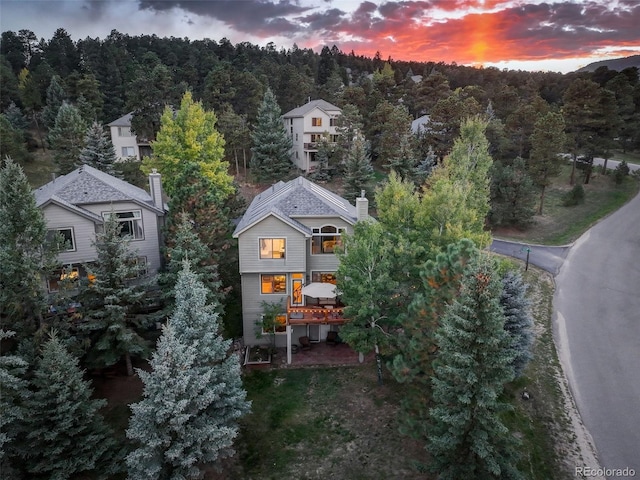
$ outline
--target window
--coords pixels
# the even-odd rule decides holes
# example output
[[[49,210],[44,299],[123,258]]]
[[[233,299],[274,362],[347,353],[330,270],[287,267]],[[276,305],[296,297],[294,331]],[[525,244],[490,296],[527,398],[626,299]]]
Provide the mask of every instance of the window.
[[[129,235],[135,240],[139,240],[144,238],[141,214],[141,210],[134,210],[136,211],[122,212],[114,212],[115,215],[122,227],[121,232],[121,236]],[[106,220],[111,213],[103,213],[103,218]]]
[[[280,275],[263,274],[261,277],[261,294],[286,294],[286,275]]]
[[[130,264],[136,269],[135,273],[127,278],[131,279],[138,278],[148,275],[147,257],[137,257],[130,260]]]
[[[66,227],[64,228],[60,228],[53,230],[49,230],[47,233],[47,241],[53,241],[53,236],[57,233],[61,235],[63,239],[64,244],[63,251],[76,251],[75,245],[73,227]]]
[[[292,282],[291,280],[292,287],[291,292],[291,304],[294,306],[298,306],[303,305],[303,299],[302,290],[304,279],[303,273],[291,273]]]
[[[339,139],[339,135],[335,134],[331,134],[330,137],[330,141],[334,143],[337,143]]]
[[[286,314],[283,313],[276,316],[274,320],[273,328],[273,332],[271,331],[265,331],[264,326],[263,322],[262,335],[270,334],[275,332],[276,334],[281,333],[286,333],[286,327],[287,319]],[[264,316],[261,317],[264,323]]]
[[[259,238],[260,254],[260,259],[285,259],[286,239],[282,238]]]
[[[136,156],[134,147],[128,146],[130,147],[122,147],[122,156],[125,157],[134,157]]]
[[[312,272],[312,282],[316,283],[327,283],[336,284],[336,279],[335,272],[324,272],[318,271],[316,272]]]
[[[336,246],[340,244],[341,238],[341,234],[346,230],[343,228],[338,228],[334,226],[328,225],[321,228],[313,228],[312,245],[311,243],[312,254],[333,254]]]
[[[118,136],[121,137],[129,137],[133,136],[131,129],[128,127],[118,127]]]
[[[63,287],[68,288],[66,289],[74,288],[79,277],[79,268],[69,265],[65,267],[55,270],[47,281],[47,286],[49,293],[58,292]]]
[[[330,126],[332,127],[337,125],[337,123],[336,118],[330,118]]]
[[[295,136],[295,140],[297,143],[298,139],[298,133],[296,133]]]
[[[322,137],[322,135],[318,134],[311,134],[311,143],[315,143],[320,141]]]
[[[318,127],[322,126],[322,118],[318,117],[313,117],[312,120],[312,126],[316,126]]]

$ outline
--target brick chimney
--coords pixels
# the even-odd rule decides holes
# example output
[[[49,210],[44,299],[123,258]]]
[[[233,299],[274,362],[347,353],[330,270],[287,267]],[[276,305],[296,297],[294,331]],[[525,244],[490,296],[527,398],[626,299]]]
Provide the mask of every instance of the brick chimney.
[[[149,175],[149,182],[150,194],[153,200],[154,205],[160,210],[164,211],[164,206],[162,189],[161,176],[156,169],[152,169],[151,173]]]
[[[360,197],[356,198],[356,217],[357,221],[367,220],[369,217],[368,209],[369,211],[369,202],[365,195],[365,190],[361,190],[361,193]]]

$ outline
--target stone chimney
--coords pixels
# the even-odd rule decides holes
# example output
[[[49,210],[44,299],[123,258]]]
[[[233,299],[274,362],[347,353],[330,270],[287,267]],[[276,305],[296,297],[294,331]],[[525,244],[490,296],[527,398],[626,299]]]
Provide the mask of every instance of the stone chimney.
[[[160,210],[164,211],[164,206],[162,189],[161,176],[156,169],[152,169],[152,171],[149,175],[149,182],[150,194],[152,198],[154,205]]]
[[[369,202],[365,195],[365,190],[361,190],[361,193],[360,197],[356,198],[356,217],[357,221],[367,220],[369,217],[368,209],[369,211]]]

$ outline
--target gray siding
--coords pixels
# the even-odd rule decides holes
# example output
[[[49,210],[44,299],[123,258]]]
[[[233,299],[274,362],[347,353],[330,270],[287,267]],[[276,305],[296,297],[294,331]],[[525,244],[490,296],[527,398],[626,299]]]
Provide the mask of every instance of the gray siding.
[[[61,264],[84,263],[95,259],[95,250],[93,243],[95,240],[95,225],[93,221],[70,211],[57,205],[50,204],[45,207],[43,211],[48,229],[72,228],[75,245],[75,251],[63,252],[59,254],[58,258]]]
[[[271,294],[265,295],[261,294],[260,283],[260,274],[256,273],[246,273],[241,276],[242,292],[243,320],[243,335],[245,344],[268,343],[269,339],[267,335],[257,339],[255,323],[259,320],[263,310],[260,302],[265,301],[271,303],[281,301],[283,306],[283,312],[286,312],[286,307],[287,297],[290,292],[290,280],[288,276],[287,281],[287,294]],[[286,334],[276,334],[277,337],[284,336],[286,339]]]
[[[309,239],[307,249],[307,273],[309,274],[313,271],[323,271],[332,272],[337,270],[338,264],[338,260],[336,256],[331,254],[311,254],[311,239]],[[340,228],[346,228],[348,233],[353,233],[353,226],[342,219],[337,217],[330,218],[302,218],[298,219],[301,223],[310,228],[320,228],[326,225],[331,225]]]
[[[144,238],[139,240],[132,240],[130,243],[130,249],[135,252],[137,256],[141,256],[146,257],[149,275],[154,275],[159,269],[161,265],[160,244],[158,218],[156,213],[133,202],[115,202],[112,204],[103,204],[85,205],[84,208],[98,215],[109,212],[112,210],[116,212],[123,211],[141,210],[142,216]]]
[[[305,272],[306,256],[306,244],[304,235],[299,231],[289,226],[273,216],[269,216],[241,234],[238,239],[240,269],[240,273],[257,272],[265,273],[294,272]],[[259,250],[259,238],[286,238],[286,244],[285,259],[260,259]]]

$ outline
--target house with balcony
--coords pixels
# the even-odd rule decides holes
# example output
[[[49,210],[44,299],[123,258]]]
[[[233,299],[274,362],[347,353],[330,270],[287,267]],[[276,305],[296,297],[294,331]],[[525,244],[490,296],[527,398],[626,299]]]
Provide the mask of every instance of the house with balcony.
[[[306,337],[312,342],[322,342],[331,331],[336,332],[344,321],[343,310],[335,291],[338,262],[335,252],[343,234],[352,233],[355,222],[368,218],[368,200],[364,197],[356,199],[355,206],[336,194],[300,176],[286,183],[281,181],[256,196],[235,229],[233,236],[238,239],[240,272],[241,276],[244,341],[248,346],[268,343],[270,335],[275,335],[276,347],[287,347],[287,362],[291,363],[292,345],[297,344],[300,337]],[[265,304],[277,303],[282,307],[273,332],[259,331]]]
[[[323,135],[328,135],[331,142],[336,142],[338,135],[336,128],[336,118],[342,113],[340,108],[322,99],[308,101],[309,102],[286,113],[282,117],[285,128],[292,140],[293,145],[292,152],[292,162],[304,172],[312,172],[318,165],[315,157],[317,153],[317,143]]]
[[[166,210],[164,206],[160,173],[152,172],[149,176],[150,193],[86,164],[68,174],[58,177],[34,191],[37,206],[42,210],[49,232],[59,232],[65,240],[65,250],[60,253],[58,258],[61,268],[48,279],[47,288],[50,293],[58,292],[60,279],[68,275],[73,279],[85,275],[84,266],[97,258],[95,246],[96,233],[103,231],[104,220],[111,215],[115,215],[122,226],[121,234],[131,236],[130,248],[134,250],[143,275],[155,275],[161,266],[162,229]]]
[[[107,125],[110,129],[111,140],[115,150],[118,161],[122,161],[132,158],[140,162],[144,156],[150,156],[152,152],[149,141],[145,139],[137,137],[131,130],[131,121],[133,112],[131,112],[115,120]]]

